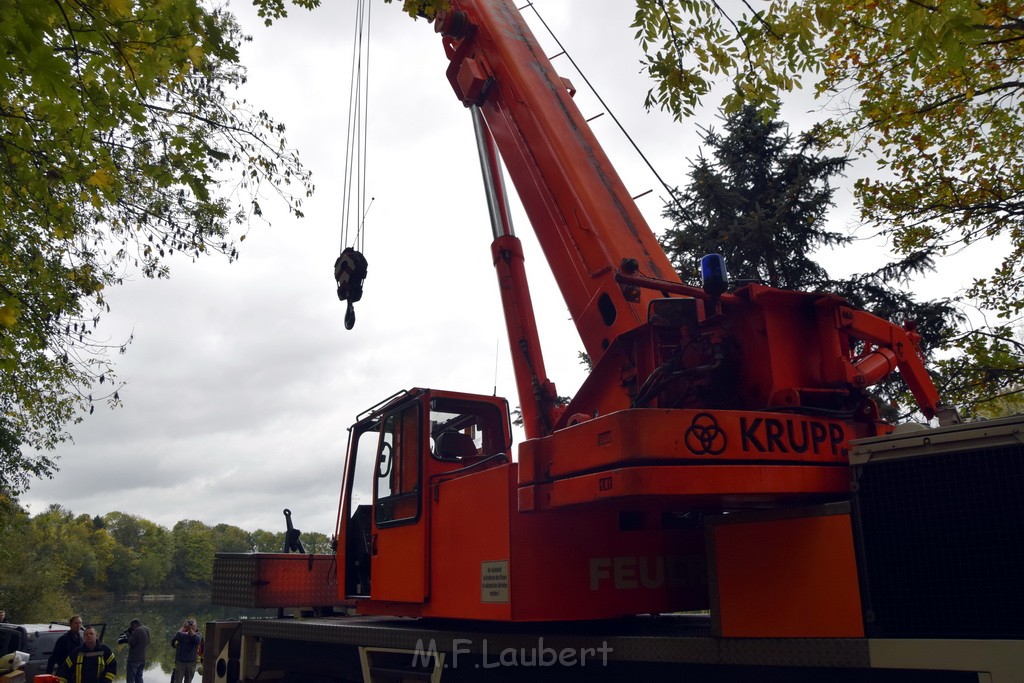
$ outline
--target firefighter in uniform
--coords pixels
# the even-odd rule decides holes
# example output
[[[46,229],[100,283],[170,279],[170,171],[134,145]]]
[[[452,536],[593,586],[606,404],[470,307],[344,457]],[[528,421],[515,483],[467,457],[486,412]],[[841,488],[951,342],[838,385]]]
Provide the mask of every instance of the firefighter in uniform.
[[[57,675],[62,683],[112,683],[116,675],[116,657],[110,648],[97,640],[95,628],[89,627],[84,630],[84,644],[72,651],[64,661],[59,665]]]

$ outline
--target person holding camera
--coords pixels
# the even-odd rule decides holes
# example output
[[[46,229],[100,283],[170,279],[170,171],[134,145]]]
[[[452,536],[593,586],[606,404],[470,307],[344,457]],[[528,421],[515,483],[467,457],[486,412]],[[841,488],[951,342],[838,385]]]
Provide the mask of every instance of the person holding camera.
[[[197,634],[198,627],[195,619],[188,619],[180,630],[172,637],[171,645],[175,650],[175,663],[171,678],[171,683],[191,683],[196,672],[199,657],[202,650],[203,638]]]
[[[117,644],[127,644],[129,648],[128,652],[126,670],[126,683],[143,683],[143,674],[146,667],[147,650],[151,640],[150,630],[137,619],[133,619],[125,630],[118,636]]]

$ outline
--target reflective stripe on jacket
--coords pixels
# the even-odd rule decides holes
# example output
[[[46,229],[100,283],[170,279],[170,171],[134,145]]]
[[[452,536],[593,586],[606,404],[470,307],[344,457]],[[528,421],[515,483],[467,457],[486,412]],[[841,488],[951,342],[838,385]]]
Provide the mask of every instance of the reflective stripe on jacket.
[[[67,683],[109,683],[113,681],[116,675],[116,657],[110,648],[98,642],[95,648],[88,650],[83,646],[76,649],[68,656],[64,663],[66,677],[60,678]]]

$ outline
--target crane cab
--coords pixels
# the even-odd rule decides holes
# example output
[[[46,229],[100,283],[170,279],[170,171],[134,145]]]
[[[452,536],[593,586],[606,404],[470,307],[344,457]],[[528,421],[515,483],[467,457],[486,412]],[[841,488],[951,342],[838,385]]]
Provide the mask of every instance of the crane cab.
[[[363,614],[512,621],[578,620],[708,607],[703,533],[688,517],[669,514],[657,499],[609,500],[600,504],[541,510],[523,505],[519,465],[510,458],[511,434],[507,403],[501,398],[414,388],[396,395],[361,415],[351,430],[339,518],[337,571],[339,592]]]
[[[511,445],[511,431],[507,401],[500,398],[424,389],[402,391],[362,414],[351,428],[339,519],[339,586],[344,586],[343,597],[423,604],[430,594],[428,557],[433,504],[444,482],[481,473],[493,467],[507,467]]]

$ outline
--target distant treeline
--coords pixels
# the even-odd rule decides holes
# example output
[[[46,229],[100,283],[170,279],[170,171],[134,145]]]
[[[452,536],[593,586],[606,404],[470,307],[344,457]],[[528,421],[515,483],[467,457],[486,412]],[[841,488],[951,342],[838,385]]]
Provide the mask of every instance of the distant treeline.
[[[70,614],[72,595],[111,594],[118,596],[188,592],[193,593],[208,592],[212,576],[214,554],[218,552],[282,552],[285,530],[276,533],[263,530],[249,531],[227,524],[209,526],[196,520],[182,520],[169,529],[138,516],[115,511],[103,516],[78,515],[57,505],[52,505],[45,511],[32,517],[16,503],[0,496],[0,606],[10,614],[18,614],[20,622],[46,621],[53,614]],[[315,532],[303,532],[301,539],[307,553],[331,553],[330,536]]]

